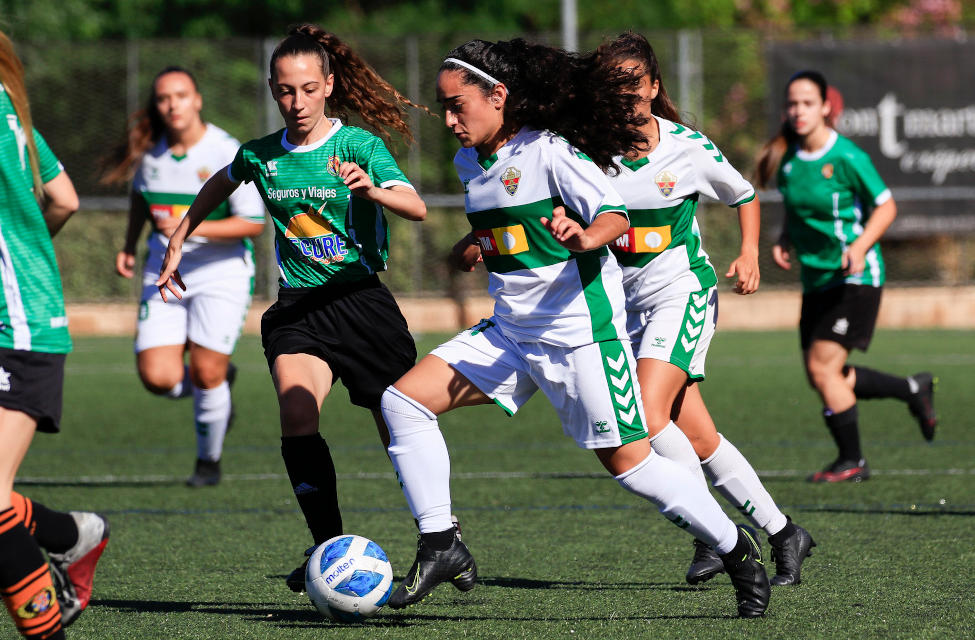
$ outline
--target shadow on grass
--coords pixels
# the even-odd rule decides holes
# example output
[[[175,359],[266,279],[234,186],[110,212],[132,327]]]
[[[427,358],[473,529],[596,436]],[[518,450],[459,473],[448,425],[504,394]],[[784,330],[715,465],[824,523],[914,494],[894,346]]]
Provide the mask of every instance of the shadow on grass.
[[[817,513],[828,513],[870,515],[933,516],[954,516],[971,517],[975,516],[975,509],[950,509],[933,506],[917,506],[913,508],[908,505],[870,506],[796,506],[794,510]]]
[[[558,589],[597,591],[609,590],[616,591],[641,590],[659,590],[681,592],[689,591],[696,592],[708,587],[689,587],[672,583],[632,582],[615,583],[603,582],[578,581],[542,580],[508,577],[478,577],[478,583],[487,586],[506,588],[547,590]]]

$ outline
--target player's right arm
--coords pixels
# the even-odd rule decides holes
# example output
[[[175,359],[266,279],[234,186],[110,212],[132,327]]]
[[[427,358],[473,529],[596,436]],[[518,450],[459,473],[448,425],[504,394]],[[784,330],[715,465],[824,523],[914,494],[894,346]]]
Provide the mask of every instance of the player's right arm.
[[[786,213],[783,220],[781,233],[778,239],[772,248],[772,257],[777,266],[785,270],[791,269],[790,250],[791,243],[789,238],[786,219],[789,215]]]
[[[80,205],[78,196],[71,180],[65,171],[61,171],[52,179],[44,183],[43,188],[45,199],[43,215],[52,238],[63,226],[70,216],[78,210]]]
[[[202,187],[179,225],[170,237],[159,278],[155,284],[159,288],[162,299],[167,302],[166,289],[178,298],[182,297],[176,286],[186,291],[177,270],[182,256],[182,245],[185,240],[214,209],[230,197],[240,183],[231,179],[228,165],[213,175]]]
[[[130,192],[130,204],[123,248],[117,253],[115,263],[117,274],[126,278],[132,278],[134,274],[136,245],[144,225],[148,217],[148,213],[145,200],[135,189]]]

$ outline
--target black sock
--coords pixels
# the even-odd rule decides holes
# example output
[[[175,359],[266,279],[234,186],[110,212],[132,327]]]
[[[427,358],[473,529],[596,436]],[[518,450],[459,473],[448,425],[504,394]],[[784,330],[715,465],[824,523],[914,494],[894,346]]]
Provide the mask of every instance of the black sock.
[[[913,395],[908,378],[895,376],[860,366],[853,366],[856,378],[853,390],[858,399],[895,398],[906,401]]]
[[[421,537],[424,543],[437,551],[443,551],[449,549],[452,545],[456,537],[456,531],[453,526],[449,529],[441,532],[422,533]]]
[[[50,553],[64,553],[73,547],[78,541],[79,534],[75,520],[70,513],[55,511],[35,501],[31,501],[32,505],[32,526],[34,538],[41,547]]]
[[[24,526],[22,517],[13,506],[0,512],[0,591],[17,628],[26,638],[64,639],[64,634],[61,625],[61,614],[56,598],[48,565],[36,541]]]
[[[796,526],[792,523],[791,518],[787,516],[787,522],[783,529],[772,535],[768,536],[769,543],[774,546],[779,546],[796,532]]]
[[[323,438],[317,433],[309,436],[282,437],[282,454],[295,495],[316,545],[342,533],[342,520],[337,498],[336,473],[329,449]]]
[[[736,563],[741,562],[748,554],[750,550],[750,545],[743,531],[738,527],[738,539],[734,548],[728,554],[718,554],[724,563],[730,561]]]
[[[862,456],[858,426],[858,412],[857,405],[855,404],[848,409],[839,413],[834,413],[826,408],[823,413],[825,421],[839,450],[839,456],[840,460],[857,461],[862,460]]]

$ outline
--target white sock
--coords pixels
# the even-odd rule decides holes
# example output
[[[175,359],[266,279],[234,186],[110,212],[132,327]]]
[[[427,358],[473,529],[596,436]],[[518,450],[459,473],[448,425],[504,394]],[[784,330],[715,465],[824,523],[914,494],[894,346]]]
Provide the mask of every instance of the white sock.
[[[719,434],[720,442],[714,453],[707,459],[701,463],[716,490],[724,496],[732,505],[740,510],[754,525],[763,529],[770,535],[780,532],[787,523],[787,518],[779,509],[761,482],[753,468],[736,447]]]
[[[229,385],[225,380],[217,387],[210,389],[194,388],[194,409],[197,439],[198,458],[203,460],[216,461],[220,459],[224,440],[231,411],[231,397]]]
[[[674,422],[670,421],[666,427],[650,440],[651,446],[655,452],[684,466],[707,487],[707,482],[701,467],[701,461],[687,437]]]
[[[182,379],[171,389],[163,394],[164,395],[172,399],[178,399],[188,397],[193,394],[196,388],[193,384],[189,374],[189,370],[188,366],[184,366],[184,374]]]
[[[389,456],[397,473],[411,512],[418,523],[420,534],[444,531],[452,528],[449,479],[450,473],[449,455],[435,415],[416,401],[391,386],[385,390],[381,400],[381,410],[390,434]]]
[[[734,524],[721,509],[707,489],[706,485],[695,480],[688,470],[679,464],[652,452],[646,459],[628,471],[615,478],[626,489],[652,502],[664,516],[699,539],[713,547],[720,553],[728,553],[734,549],[738,539],[738,531]]]

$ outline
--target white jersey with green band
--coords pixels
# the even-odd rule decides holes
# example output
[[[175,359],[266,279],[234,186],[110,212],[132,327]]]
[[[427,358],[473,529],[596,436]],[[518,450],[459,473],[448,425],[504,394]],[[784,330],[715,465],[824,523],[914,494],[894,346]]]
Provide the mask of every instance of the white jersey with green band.
[[[330,118],[331,127],[324,137],[308,145],[294,145],[287,141],[286,128],[243,145],[229,169],[228,177],[233,181],[254,182],[263,197],[275,227],[276,253],[282,287],[297,288],[360,280],[385,269],[389,243],[388,224],[381,205],[353,195],[339,175],[342,162],[354,162],[366,172],[374,185],[384,189],[399,186],[413,188],[380,138],[358,127],[343,125],[339,119]]]
[[[891,193],[876,170],[869,156],[848,139],[831,130],[829,139],[822,149],[806,153],[793,146],[783,156],[777,176],[778,187],[782,194],[787,214],[788,235],[801,266],[801,279],[804,292],[816,291],[843,284],[883,286],[885,278],[885,267],[879,244],[874,244],[865,255],[865,267],[862,273],[848,275],[843,272],[842,257],[847,247],[862,234],[871,211],[891,198]]]
[[[49,230],[34,194],[33,175],[28,155],[27,138],[7,93],[0,83],[0,347],[46,353],[68,353],[72,347],[67,325],[61,281]],[[46,184],[58,176],[64,169],[36,128],[32,133],[37,148],[41,181]]]
[[[627,310],[647,309],[657,299],[701,291],[717,284],[715,271],[703,247],[695,213],[702,195],[718,200],[731,207],[738,207],[754,199],[756,192],[712,142],[701,133],[655,115],[660,133],[660,141],[648,156],[635,161],[616,158],[621,167],[619,174],[610,177],[611,184],[623,198],[630,215],[631,226],[627,233],[610,245],[622,268]]]
[[[465,188],[465,208],[489,275],[489,293],[495,300],[494,315],[500,329],[512,340],[573,347],[609,339],[626,339],[621,273],[615,259],[606,247],[583,253],[573,253],[561,246],[541,224],[540,218],[551,218],[554,206],[565,206],[566,214],[586,228],[601,214],[626,216],[626,206],[597,166],[563,139],[550,132],[523,128],[491,158],[479,157],[476,149],[461,149],[455,157],[455,167]]]
[[[153,229],[148,238],[149,255],[145,269],[158,273],[169,239],[157,230],[158,221],[168,217],[182,218],[204,184],[213,173],[221,170],[232,162],[240,145],[237,140],[215,125],[207,123],[205,135],[182,155],[174,156],[164,135],[144,156],[136,172],[133,183],[132,190],[144,199]],[[226,241],[211,240],[197,235],[190,235],[183,245],[183,269],[224,259],[244,257],[251,263],[252,244],[249,239]],[[264,205],[256,189],[251,185],[236,191],[208,216],[206,220],[219,220],[234,216],[259,224],[264,222]]]

